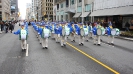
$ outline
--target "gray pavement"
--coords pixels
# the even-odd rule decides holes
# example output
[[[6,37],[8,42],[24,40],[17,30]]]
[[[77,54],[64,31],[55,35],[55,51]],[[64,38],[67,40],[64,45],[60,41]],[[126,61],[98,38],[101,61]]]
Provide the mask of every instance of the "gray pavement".
[[[68,44],[67,46],[62,48],[59,43],[57,43],[53,40],[50,37],[49,42],[49,49],[42,49],[41,44],[40,46],[39,42],[34,33],[32,27],[29,27],[29,37],[28,41],[29,47],[29,56],[25,57],[25,52],[21,52],[20,43],[19,39],[18,41],[18,36],[14,35],[10,33],[2,35],[0,33],[0,74],[114,74],[114,73],[96,62],[91,59],[87,57],[83,54],[79,52],[70,46]],[[109,46],[108,44],[104,43],[102,43],[102,46],[98,46],[94,45],[93,44],[92,40],[90,38],[89,42],[85,42],[85,45],[83,46],[79,46],[77,41],[79,41],[76,38],[76,43],[73,43],[68,40],[69,41],[67,42],[76,47],[82,51],[83,51],[94,58],[100,61],[104,64],[108,66],[121,74],[133,74],[133,58],[130,56],[133,56],[132,42],[118,39],[115,39],[115,45],[118,45],[116,46]],[[15,30],[15,31],[20,27],[16,25]],[[106,41],[106,36],[104,39],[105,43]],[[127,43],[127,47],[126,45]]]

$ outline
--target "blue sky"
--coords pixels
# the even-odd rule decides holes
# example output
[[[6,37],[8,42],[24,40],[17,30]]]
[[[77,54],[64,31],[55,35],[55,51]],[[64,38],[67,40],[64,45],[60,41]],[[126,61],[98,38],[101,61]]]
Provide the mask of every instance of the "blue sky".
[[[25,19],[26,13],[26,3],[31,3],[31,0],[18,0],[18,8],[19,8],[22,19]]]

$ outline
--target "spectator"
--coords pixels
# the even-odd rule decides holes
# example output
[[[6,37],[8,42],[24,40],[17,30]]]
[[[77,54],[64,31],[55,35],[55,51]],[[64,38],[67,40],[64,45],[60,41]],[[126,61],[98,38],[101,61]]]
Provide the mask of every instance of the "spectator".
[[[130,25],[127,21],[125,25],[126,31],[130,31],[129,30]]]

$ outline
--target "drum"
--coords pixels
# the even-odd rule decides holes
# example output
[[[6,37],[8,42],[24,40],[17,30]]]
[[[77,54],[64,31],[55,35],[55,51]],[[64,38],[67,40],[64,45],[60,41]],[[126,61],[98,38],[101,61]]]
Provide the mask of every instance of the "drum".
[[[63,28],[62,31],[62,36],[65,36],[65,28]]]
[[[65,35],[68,36],[70,35],[70,28],[67,28],[66,26],[65,31]]]
[[[48,38],[49,37],[49,33],[50,33],[49,29],[45,29],[43,30],[44,36],[44,38]]]
[[[111,31],[111,35],[114,35],[112,36],[116,35],[116,29],[112,29]]]
[[[104,28],[101,28],[102,32],[102,35],[105,35],[106,32]]]
[[[84,30],[85,36],[89,35],[89,33],[88,28],[84,28]]]
[[[97,30],[97,35],[102,35],[102,31],[99,27]]]
[[[26,40],[27,36],[27,34],[26,30],[21,30],[20,36],[21,40]]]
[[[80,31],[80,35],[83,36],[85,36],[84,30],[82,28]]]
[[[118,28],[114,28],[116,29],[116,35],[120,35],[120,32]]]

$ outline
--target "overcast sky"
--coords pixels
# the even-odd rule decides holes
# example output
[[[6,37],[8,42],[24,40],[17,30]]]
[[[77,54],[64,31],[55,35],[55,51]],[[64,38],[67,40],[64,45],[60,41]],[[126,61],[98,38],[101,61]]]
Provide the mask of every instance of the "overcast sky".
[[[26,13],[26,3],[31,3],[31,0],[18,0],[18,8],[19,8],[22,19],[25,19]]]

